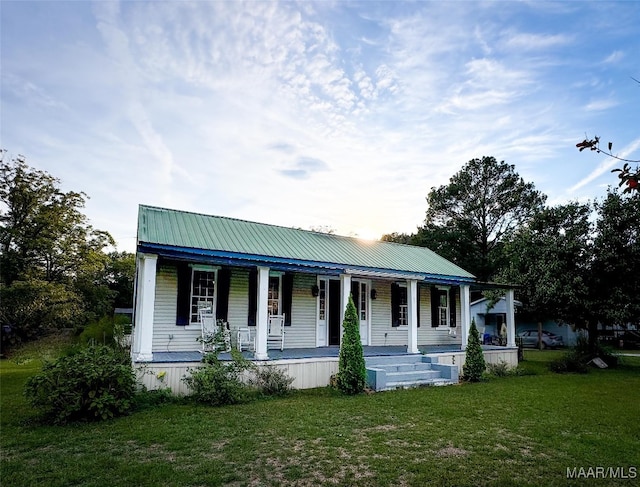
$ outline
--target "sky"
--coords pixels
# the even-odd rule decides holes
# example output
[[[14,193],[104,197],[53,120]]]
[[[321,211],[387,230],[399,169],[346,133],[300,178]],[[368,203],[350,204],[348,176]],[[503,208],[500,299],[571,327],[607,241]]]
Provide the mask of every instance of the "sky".
[[[59,178],[64,191],[84,191],[89,197],[84,211],[94,228],[111,232],[120,251],[135,251],[138,204],[145,204],[300,228],[324,228],[342,234],[372,239],[391,232],[413,233],[424,221],[429,189],[443,185],[471,159],[492,156],[513,165],[522,177],[548,196],[549,205],[602,198],[617,180],[610,170],[622,164],[600,154],[578,151],[574,144],[597,135],[613,144],[613,152],[622,157],[640,160],[640,82],[640,38],[640,2],[447,1],[383,2],[97,1],[1,1],[0,6],[0,146],[9,158],[23,155],[29,165]]]

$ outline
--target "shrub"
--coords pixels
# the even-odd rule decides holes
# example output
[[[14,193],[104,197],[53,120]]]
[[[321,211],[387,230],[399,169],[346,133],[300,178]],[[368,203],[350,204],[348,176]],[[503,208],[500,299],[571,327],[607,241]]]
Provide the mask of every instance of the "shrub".
[[[251,389],[242,379],[244,373],[253,367],[251,362],[243,358],[242,354],[236,350],[231,350],[232,359],[229,363],[220,361],[215,353],[208,353],[203,359],[204,365],[191,371],[190,375],[183,378],[191,392],[191,397],[196,401],[216,406],[244,402],[249,398]]]
[[[264,366],[260,367],[256,367],[254,376],[251,381],[252,385],[259,389],[262,394],[269,396],[283,396],[287,394],[291,391],[291,384],[294,379],[286,374],[283,370],[275,366]]]
[[[488,374],[497,377],[505,377],[514,374],[513,368],[509,366],[508,362],[502,360],[498,363],[490,363],[486,366]]]
[[[339,361],[339,368],[337,376],[337,385],[339,390],[345,394],[357,394],[364,391],[366,380],[366,369],[362,346],[359,331],[359,322],[357,312],[352,297],[350,296],[347,304],[343,326],[344,330],[340,348]]]
[[[560,358],[554,360],[549,363],[549,369],[554,372],[559,373],[569,373],[573,372],[578,373],[588,373],[588,368],[587,363],[588,359],[578,350],[574,349],[570,349],[563,354]]]
[[[25,387],[25,396],[33,407],[39,410],[53,423],[60,424],[76,420],[103,420],[127,413],[131,409],[136,383],[134,372],[128,356],[117,350],[104,346],[93,346],[80,349],[51,363],[46,363],[41,372],[28,380]]]
[[[469,332],[469,337],[466,349],[465,362],[463,369],[463,379],[472,382],[480,381],[485,370],[486,365],[479,339],[479,334],[474,319],[471,324]]]

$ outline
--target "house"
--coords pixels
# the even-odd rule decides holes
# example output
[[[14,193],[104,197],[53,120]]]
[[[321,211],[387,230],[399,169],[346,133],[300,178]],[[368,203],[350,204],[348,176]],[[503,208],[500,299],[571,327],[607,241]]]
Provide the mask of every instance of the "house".
[[[488,308],[490,301],[484,297],[471,303],[471,316],[475,321],[482,338],[484,333],[484,343],[491,343],[492,338],[499,336],[503,324],[506,324],[508,311],[505,296]],[[551,320],[545,320],[542,324],[542,329],[562,337],[565,344],[571,346],[575,346],[579,333],[574,327]],[[515,315],[515,322],[516,336],[521,333],[527,330],[538,330],[538,324],[530,317],[517,313]],[[515,309],[522,307],[522,303],[518,300],[514,300]]]
[[[179,379],[200,362],[201,332],[198,309],[203,303],[213,309],[216,317],[228,323],[233,341],[239,328],[249,328],[255,340],[255,348],[249,356],[258,362],[280,365],[294,378],[294,387],[303,388],[327,385],[331,375],[336,373],[345,307],[351,293],[360,321],[360,333],[366,356],[424,356],[429,360],[461,369],[470,321],[469,295],[471,287],[477,284],[474,276],[426,248],[376,241],[369,241],[222,217],[141,205],[139,209],[132,359],[135,367],[145,371],[143,382],[150,388],[169,386],[180,393],[186,390]],[[268,348],[269,315],[284,315],[284,350]],[[510,319],[509,347],[484,352],[489,358],[517,364],[513,323]],[[513,302],[513,292],[508,291],[507,296]]]

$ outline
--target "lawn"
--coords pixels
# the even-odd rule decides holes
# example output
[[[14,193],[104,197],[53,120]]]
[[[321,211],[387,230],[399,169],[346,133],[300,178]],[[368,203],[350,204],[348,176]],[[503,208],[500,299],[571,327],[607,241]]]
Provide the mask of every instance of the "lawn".
[[[546,362],[560,353],[528,351],[523,366],[537,375],[515,376],[472,384],[404,390],[345,398],[329,389],[299,391],[284,399],[263,400],[239,406],[214,408],[183,403],[166,405],[107,422],[56,427],[39,425],[20,394],[26,378],[37,370],[38,362],[4,360],[0,363],[1,445],[1,486],[97,486],[344,485],[637,485],[637,479],[567,480],[567,468],[611,467],[640,468],[640,358],[625,357],[624,365],[616,370],[592,370],[588,375],[557,375],[547,372]]]

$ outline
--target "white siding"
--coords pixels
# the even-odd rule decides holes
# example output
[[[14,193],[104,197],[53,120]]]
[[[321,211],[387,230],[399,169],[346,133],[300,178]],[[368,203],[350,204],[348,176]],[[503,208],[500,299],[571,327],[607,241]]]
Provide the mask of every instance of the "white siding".
[[[425,286],[420,290],[421,301],[420,306],[421,322],[421,326],[418,331],[418,345],[442,345],[461,344],[461,333],[460,329],[461,319],[461,306],[459,289],[456,289],[456,332],[456,336],[449,335],[449,327],[432,327],[431,324],[432,319],[431,314],[431,295],[430,288]]]
[[[188,351],[199,350],[201,346],[197,339],[201,334],[200,326],[176,326],[177,302],[177,272],[175,266],[160,266],[157,273],[154,318],[153,351]]]
[[[317,279],[315,274],[294,274],[293,283],[291,327],[285,327],[285,348],[308,348],[315,347],[316,325],[316,314],[317,298],[312,296],[311,290],[312,286],[316,284]]]

